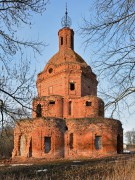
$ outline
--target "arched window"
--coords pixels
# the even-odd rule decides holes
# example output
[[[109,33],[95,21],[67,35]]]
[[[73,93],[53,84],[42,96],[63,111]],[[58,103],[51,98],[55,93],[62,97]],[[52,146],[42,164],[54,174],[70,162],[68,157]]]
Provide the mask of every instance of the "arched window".
[[[51,149],[51,137],[44,137],[44,149],[45,147],[44,151],[45,153],[49,153]]]
[[[41,117],[42,115],[42,111],[41,104],[38,104],[36,110],[36,117]]]

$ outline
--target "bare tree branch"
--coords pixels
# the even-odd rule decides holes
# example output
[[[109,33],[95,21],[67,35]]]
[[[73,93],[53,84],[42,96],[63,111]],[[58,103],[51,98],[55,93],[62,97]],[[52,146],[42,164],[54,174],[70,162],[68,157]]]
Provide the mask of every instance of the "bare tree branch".
[[[4,127],[8,122],[11,122],[11,118],[15,122],[17,118],[24,117],[29,117],[29,110],[31,110],[31,101],[34,95],[34,72],[30,72],[30,64],[28,60],[25,61],[24,52],[26,48],[33,51],[35,53],[41,54],[41,48],[45,46],[45,44],[36,40],[32,40],[22,39],[17,35],[18,28],[20,29],[24,24],[29,26],[31,26],[31,20],[33,13],[38,13],[42,14],[46,10],[46,6],[49,1],[50,0],[0,0],[0,20],[1,18],[0,25],[0,100],[4,103],[0,108],[0,126]],[[16,62],[14,59],[16,56],[20,58]]]
[[[94,44],[95,48],[95,53],[97,60],[94,60],[93,65],[98,74],[99,78],[108,81],[108,87],[102,91],[102,95],[106,96],[106,108],[112,106],[112,114],[119,109],[119,104],[123,103],[128,107],[135,103],[133,103],[135,96],[135,36],[135,0],[128,1],[126,0],[118,0],[114,1],[110,0],[95,0],[92,13],[96,11],[96,14],[91,14],[91,20],[84,18],[84,24],[80,28],[80,32],[84,40],[85,46],[87,48]],[[111,97],[110,100],[107,97]]]

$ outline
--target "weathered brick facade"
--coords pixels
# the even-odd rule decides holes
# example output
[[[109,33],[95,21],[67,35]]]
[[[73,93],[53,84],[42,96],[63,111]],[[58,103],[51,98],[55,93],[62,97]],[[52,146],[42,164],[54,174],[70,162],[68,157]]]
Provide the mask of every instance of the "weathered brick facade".
[[[36,85],[37,85],[38,96],[33,99],[33,106],[32,119],[25,119],[18,121],[14,130],[14,148],[12,156],[14,159],[15,157],[26,158],[30,157],[51,159],[60,158],[70,158],[74,159],[79,158],[93,157],[116,154],[123,152],[123,130],[120,121],[112,119],[104,118],[104,103],[101,99],[97,97],[97,83],[96,76],[91,69],[86,63],[74,50],[74,31],[68,27],[65,27],[58,31],[59,45],[59,50],[49,61],[42,72],[38,74]]]

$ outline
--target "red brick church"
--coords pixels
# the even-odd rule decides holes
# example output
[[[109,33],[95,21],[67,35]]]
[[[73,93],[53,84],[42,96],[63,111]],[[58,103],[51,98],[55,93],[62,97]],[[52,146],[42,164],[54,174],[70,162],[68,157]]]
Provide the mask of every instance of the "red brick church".
[[[74,31],[70,27],[70,22],[67,15],[67,10],[63,20],[63,28],[59,30],[58,34],[59,46],[59,50],[48,62],[44,68],[43,71],[38,74],[36,83],[38,94],[38,96],[33,99],[33,111],[31,119],[22,119],[18,121],[14,130],[14,149],[12,154],[12,158],[18,157],[23,158],[27,158],[31,157],[35,158],[56,159],[62,158],[71,159],[84,158],[111,155],[123,152],[123,129],[120,121],[104,117],[104,103],[101,99],[97,97],[97,87],[98,83],[96,77],[91,68],[74,50]]]

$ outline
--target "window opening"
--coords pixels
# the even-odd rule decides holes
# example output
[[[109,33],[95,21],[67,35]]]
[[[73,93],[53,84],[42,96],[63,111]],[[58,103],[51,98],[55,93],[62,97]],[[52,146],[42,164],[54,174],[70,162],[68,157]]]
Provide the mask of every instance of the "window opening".
[[[49,73],[52,73],[53,71],[53,69],[51,67],[49,70]]]
[[[44,151],[45,153],[49,153],[49,152],[51,149],[51,137],[44,137]]]
[[[96,150],[98,150],[102,148],[102,137],[100,136],[95,136],[95,146]]]
[[[30,140],[29,153],[29,157],[32,157],[32,139]]]
[[[63,45],[63,37],[61,37],[61,45]]]
[[[66,132],[68,129],[67,125],[65,128]]]
[[[51,105],[55,104],[55,101],[50,101],[49,104],[53,104]]]
[[[88,101],[86,101],[86,106],[91,106],[92,104],[92,102]]]
[[[69,115],[71,115],[71,110],[72,102],[70,100],[69,105]]]
[[[70,149],[73,149],[73,133],[71,133],[70,136],[70,142],[69,143]]]
[[[71,91],[75,90],[75,84],[74,83],[70,83],[70,89]]]
[[[42,111],[41,104],[38,104],[36,110],[36,117],[41,117],[42,115]]]

